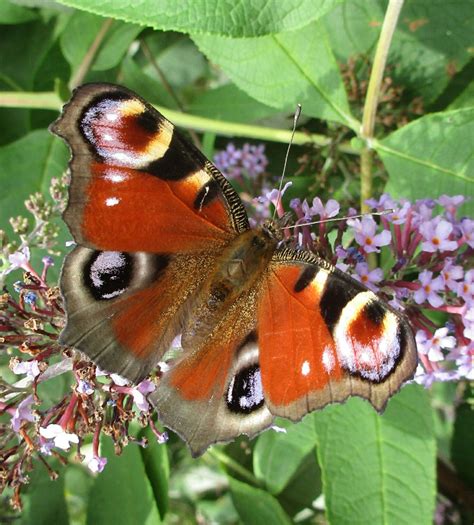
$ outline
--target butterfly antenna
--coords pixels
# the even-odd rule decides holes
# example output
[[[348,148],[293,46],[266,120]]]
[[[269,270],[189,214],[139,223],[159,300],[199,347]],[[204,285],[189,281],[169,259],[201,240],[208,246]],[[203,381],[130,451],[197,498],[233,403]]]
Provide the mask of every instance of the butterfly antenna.
[[[378,212],[369,212],[355,215],[325,219],[318,221],[304,222],[297,224],[286,226],[287,229],[296,228],[298,227],[318,224],[329,222],[334,222],[346,220],[348,219],[359,218],[367,216],[381,216],[389,214],[395,212],[392,208]]]
[[[274,210],[272,220],[274,220],[279,205],[281,200],[281,193],[289,155],[289,152],[293,142],[297,123],[301,114],[302,106],[298,102],[294,116],[293,122],[293,126],[291,136],[288,145],[285,157],[282,174],[280,180],[277,197],[277,199]]]

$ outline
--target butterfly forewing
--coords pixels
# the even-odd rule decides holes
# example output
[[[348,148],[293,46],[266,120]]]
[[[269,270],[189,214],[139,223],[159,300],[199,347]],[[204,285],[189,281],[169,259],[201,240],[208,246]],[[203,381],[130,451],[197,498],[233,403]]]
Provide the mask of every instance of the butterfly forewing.
[[[238,233],[248,228],[248,221],[239,198],[215,167],[193,146],[178,133],[172,124],[150,105],[126,88],[105,84],[88,84],[76,90],[71,101],[65,106],[62,116],[52,125],[52,131],[65,139],[72,150],[69,202],[64,217],[76,241],[93,249],[128,252],[141,251],[160,253],[193,253],[218,249],[224,245]]]

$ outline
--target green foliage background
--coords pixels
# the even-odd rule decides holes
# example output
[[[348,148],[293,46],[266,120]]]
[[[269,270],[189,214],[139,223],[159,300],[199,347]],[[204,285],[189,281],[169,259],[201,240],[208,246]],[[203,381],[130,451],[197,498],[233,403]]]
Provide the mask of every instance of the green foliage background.
[[[226,142],[222,136],[244,136],[249,140],[265,140],[272,157],[269,171],[280,172],[293,109],[296,103],[302,103],[306,128],[317,133],[318,156],[329,158],[331,140],[337,139],[354,166],[364,146],[355,139],[360,132],[361,103],[351,101],[338,65],[359,56],[363,65],[372,59],[387,5],[387,0],[252,0],[136,1],[124,0],[0,1],[0,224],[7,225],[9,217],[23,213],[23,200],[34,191],[46,192],[50,179],[63,173],[68,157],[65,146],[46,131],[71,86],[83,81],[110,81],[125,84],[155,104],[176,123],[204,131],[203,142],[207,154]],[[287,433],[266,432],[250,443],[244,437],[227,446],[216,446],[200,460],[192,460],[183,444],[174,436],[166,447],[152,443],[147,450],[130,444],[119,458],[114,455],[110,441],[104,439],[102,451],[110,459],[104,473],[94,478],[79,462],[63,468],[59,480],[52,482],[39,464],[25,497],[25,509],[15,522],[25,524],[91,524],[219,523],[228,524],[343,523],[432,524],[436,498],[436,457],[453,463],[463,481],[472,487],[473,447],[465,446],[473,427],[472,411],[461,401],[456,418],[443,416],[455,397],[454,385],[436,388],[432,404],[429,392],[412,384],[393,397],[385,413],[379,417],[366,402],[358,399],[308,415],[300,424],[278,423]],[[387,189],[393,196],[411,199],[474,193],[474,90],[471,84],[474,5],[473,0],[410,0],[405,3],[388,57],[392,82],[403,87],[404,101],[422,97],[425,114],[398,129],[377,128],[370,145],[378,156],[375,165],[375,189]],[[360,190],[355,171],[349,175],[336,170],[333,184],[319,186],[320,194],[357,202]],[[314,173],[306,172],[293,184],[301,198],[314,195]],[[186,115],[179,115],[176,100],[165,86],[154,62],[183,103]],[[473,199],[464,206],[463,213],[473,215]],[[59,399],[61,386],[50,395]],[[291,157],[301,154],[297,146]]]

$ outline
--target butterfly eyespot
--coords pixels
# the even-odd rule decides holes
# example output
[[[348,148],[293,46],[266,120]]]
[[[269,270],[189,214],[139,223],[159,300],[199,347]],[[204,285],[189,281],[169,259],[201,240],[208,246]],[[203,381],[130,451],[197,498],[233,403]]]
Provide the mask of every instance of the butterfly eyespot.
[[[253,365],[240,370],[234,377],[229,384],[227,391],[226,398],[227,407],[231,412],[247,414],[252,412],[263,406],[264,400],[260,369],[257,365]]]
[[[85,285],[96,300],[109,300],[119,296],[125,292],[129,286],[133,275],[133,259],[128,253],[105,251],[103,252],[94,252],[87,264],[85,269],[84,276]]]

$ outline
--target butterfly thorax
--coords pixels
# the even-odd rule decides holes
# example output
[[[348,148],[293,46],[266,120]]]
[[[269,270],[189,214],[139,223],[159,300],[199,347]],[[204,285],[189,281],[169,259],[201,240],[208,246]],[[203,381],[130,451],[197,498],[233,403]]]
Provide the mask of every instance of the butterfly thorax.
[[[279,241],[266,227],[258,229],[247,230],[235,238],[224,250],[219,258],[214,270],[204,282],[197,296],[197,300],[193,308],[193,315],[187,319],[183,332],[182,342],[184,348],[188,342],[194,346],[198,341],[207,337],[222,318],[224,314],[235,302],[239,296],[250,291],[265,272]]]

